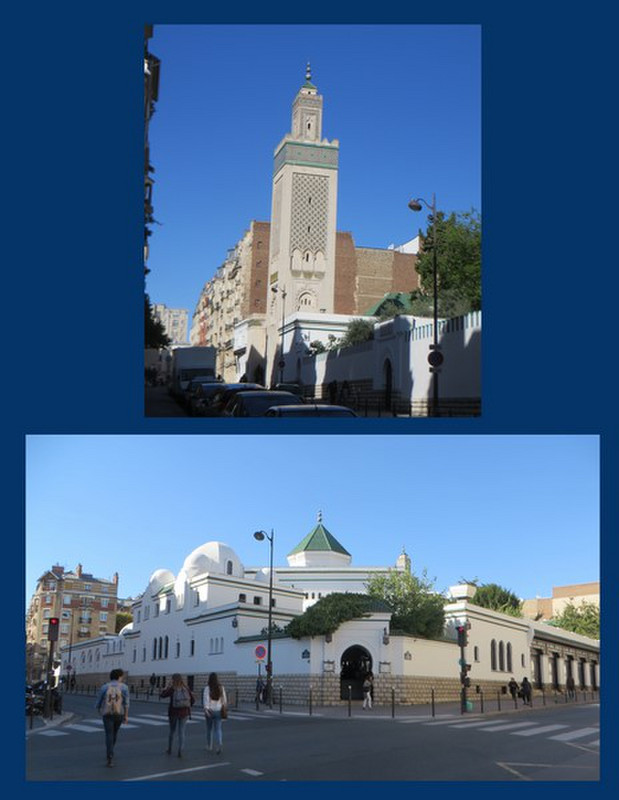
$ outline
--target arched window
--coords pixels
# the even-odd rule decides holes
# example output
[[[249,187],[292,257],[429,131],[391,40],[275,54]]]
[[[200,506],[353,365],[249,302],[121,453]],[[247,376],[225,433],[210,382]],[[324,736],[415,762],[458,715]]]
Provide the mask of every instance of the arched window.
[[[157,641],[156,637],[153,641],[153,657],[152,655],[153,660],[156,660],[157,656]]]
[[[160,659],[162,658],[163,646],[163,642],[162,637],[159,637],[158,642],[158,658]]]
[[[504,645],[503,641],[502,640],[499,644],[499,670],[504,672],[505,668]]]
[[[512,650],[511,643],[507,643],[506,650],[507,669],[508,673],[513,671],[512,660]]]
[[[226,564],[226,574],[228,575],[232,575],[233,573],[233,564],[231,560],[228,560]]]
[[[164,642],[164,658],[168,659],[169,643],[169,638],[166,634]]]
[[[493,639],[491,642],[491,668],[493,671],[497,669],[497,660],[496,641]]]

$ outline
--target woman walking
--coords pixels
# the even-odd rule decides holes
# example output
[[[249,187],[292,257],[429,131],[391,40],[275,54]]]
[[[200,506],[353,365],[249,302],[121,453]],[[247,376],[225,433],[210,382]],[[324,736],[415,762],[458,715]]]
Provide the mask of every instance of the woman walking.
[[[220,683],[216,673],[210,673],[203,695],[203,703],[206,721],[207,737],[207,750],[213,750],[213,737],[217,746],[216,753],[219,754],[222,752],[222,718],[226,718],[227,714],[227,701],[225,689]]]
[[[172,683],[159,694],[161,698],[170,697],[168,709],[169,725],[169,733],[167,753],[171,755],[174,735],[177,731],[178,745],[178,757],[181,758],[185,739],[185,728],[187,721],[191,716],[191,707],[195,701],[195,697],[179,673],[175,673],[172,677]]]

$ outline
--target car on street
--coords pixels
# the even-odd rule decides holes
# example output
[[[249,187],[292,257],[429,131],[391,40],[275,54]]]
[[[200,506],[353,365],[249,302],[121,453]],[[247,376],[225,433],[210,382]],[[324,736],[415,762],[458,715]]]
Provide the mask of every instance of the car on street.
[[[357,417],[358,415],[351,409],[344,406],[332,405],[310,404],[304,404],[302,405],[276,405],[268,409],[265,416],[270,417]]]
[[[261,384],[253,383],[242,382],[226,384],[223,389],[214,395],[211,401],[205,409],[205,416],[221,416],[224,409],[232,396],[241,391],[265,391],[265,387]]]
[[[303,388],[300,384],[296,383],[279,383],[274,386],[275,391],[285,391],[302,396],[303,394]]]
[[[195,393],[199,386],[208,383],[213,383],[222,386],[223,382],[215,380],[212,375],[210,376],[203,375],[201,376],[196,376],[189,381],[186,388],[182,393],[179,399],[182,405],[189,408],[192,395]]]
[[[264,416],[269,409],[275,405],[282,407],[303,405],[303,400],[298,395],[284,391],[267,390],[261,391],[256,390],[247,392],[241,391],[232,396],[221,415],[227,417],[253,417]]]
[[[208,407],[212,399],[228,385],[221,381],[213,382],[211,381],[197,384],[189,395],[187,403],[187,409],[190,416],[206,416]]]

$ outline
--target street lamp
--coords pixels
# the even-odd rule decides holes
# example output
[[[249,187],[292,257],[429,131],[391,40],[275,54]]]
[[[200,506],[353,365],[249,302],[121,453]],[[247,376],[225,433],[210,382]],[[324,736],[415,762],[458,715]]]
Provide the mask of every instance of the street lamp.
[[[422,203],[431,211],[433,222],[433,245],[432,249],[433,255],[433,343],[430,347],[430,352],[428,356],[428,361],[430,365],[430,372],[434,375],[433,390],[432,416],[438,416],[439,398],[439,378],[440,366],[443,362],[443,355],[440,351],[440,346],[438,342],[438,282],[437,259],[437,219],[435,195],[433,192],[431,205],[422,198],[414,198],[409,201],[408,206],[411,210],[417,212],[422,210]]]
[[[253,535],[256,540],[262,541],[266,538],[270,544],[269,590],[268,611],[267,653],[267,663],[266,670],[267,674],[266,683],[266,695],[270,708],[272,708],[272,605],[273,583],[273,550],[274,532],[272,528],[270,537],[266,531],[261,530],[254,533]]]

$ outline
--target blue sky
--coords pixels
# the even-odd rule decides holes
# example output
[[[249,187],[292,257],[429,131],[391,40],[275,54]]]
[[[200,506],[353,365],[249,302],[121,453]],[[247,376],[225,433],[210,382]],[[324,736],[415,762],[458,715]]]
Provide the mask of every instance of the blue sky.
[[[426,226],[427,213],[413,214],[406,205],[412,195],[430,200],[435,192],[439,209],[449,211],[481,210],[481,27],[476,25],[155,25],[149,51],[161,59],[160,96],[150,128],[151,161],[155,167],[153,199],[157,224],[153,226],[147,286],[151,301],[194,310],[202,286],[223,262],[227,250],[240,239],[252,219],[270,220],[273,149],[290,129],[291,104],[305,77],[306,61],[311,61],[312,79],[324,98],[323,137],[340,140],[338,230],[351,231],[358,246],[381,247],[405,242]]]
[[[246,567],[268,564],[268,547],[252,538],[255,529],[275,530],[275,564],[286,564],[285,556],[314,527],[319,509],[326,527],[352,553],[354,566],[392,566],[404,545],[418,575],[425,567],[440,591],[464,578],[500,583],[522,597],[549,596],[553,586],[599,580],[599,442],[597,436],[302,436],[185,436],[71,436],[28,436],[26,460],[26,603],[32,594],[38,578],[56,562],[73,570],[78,563],[97,577],[110,578],[118,570],[121,596],[135,596],[144,590],[154,569],[167,568],[177,574],[190,551],[207,541],[220,540],[233,547]]]

